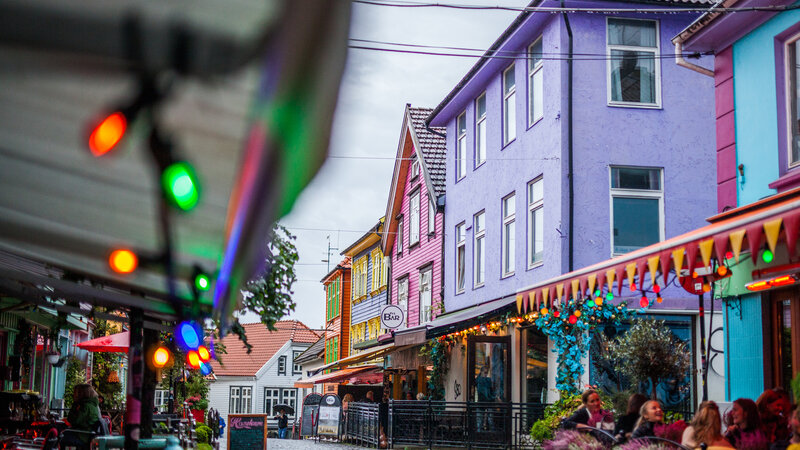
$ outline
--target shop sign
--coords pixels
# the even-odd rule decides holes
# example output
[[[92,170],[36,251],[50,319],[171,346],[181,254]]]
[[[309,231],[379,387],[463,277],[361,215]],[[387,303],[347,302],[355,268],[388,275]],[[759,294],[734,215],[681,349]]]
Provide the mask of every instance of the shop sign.
[[[381,311],[380,318],[382,327],[391,330],[398,328],[404,323],[404,314],[402,309],[396,305],[389,304],[384,306]]]

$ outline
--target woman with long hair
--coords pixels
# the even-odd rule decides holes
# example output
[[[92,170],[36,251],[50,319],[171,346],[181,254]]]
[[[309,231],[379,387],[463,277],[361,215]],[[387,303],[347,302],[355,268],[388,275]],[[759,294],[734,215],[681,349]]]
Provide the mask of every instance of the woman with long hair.
[[[768,441],[773,442],[788,439],[790,435],[788,421],[788,417],[783,416],[784,405],[783,407],[784,399],[780,393],[771,389],[765,391],[761,394],[756,402],[761,420],[761,429]]]
[[[739,398],[733,402],[730,413],[725,416],[729,421],[725,436],[732,445],[736,447],[744,440],[752,441],[756,439],[764,442],[768,442],[761,429],[761,422],[759,413],[756,404],[753,400],[745,398]]]
[[[73,402],[67,417],[67,421],[71,429],[85,431],[94,431],[96,425],[101,419],[97,392],[88,384],[79,384],[73,387]],[[91,437],[91,435],[81,434],[63,433],[60,444],[62,448],[69,446],[81,448],[88,448]]]
[[[703,443],[710,448],[724,449],[727,448],[734,448],[726,438],[721,435],[721,417],[719,409],[716,403],[712,401],[706,401],[701,403],[699,408],[692,421],[690,426],[685,429],[682,440],[682,445],[692,448],[699,448]]]
[[[603,404],[597,391],[590,389],[582,393],[581,399],[583,404],[569,418],[565,419],[563,423],[565,428],[605,428],[607,422],[609,431],[613,426],[613,417],[612,413],[602,408]]]
[[[632,438],[635,439],[655,436],[654,425],[663,423],[663,412],[659,402],[656,400],[647,400],[641,407],[639,413],[640,417],[637,422],[634,430],[632,434]]]
[[[626,414],[618,419],[614,432],[614,436],[618,439],[629,439],[639,418],[639,412],[642,406],[649,398],[645,395],[640,393],[636,393],[629,396],[627,407]]]

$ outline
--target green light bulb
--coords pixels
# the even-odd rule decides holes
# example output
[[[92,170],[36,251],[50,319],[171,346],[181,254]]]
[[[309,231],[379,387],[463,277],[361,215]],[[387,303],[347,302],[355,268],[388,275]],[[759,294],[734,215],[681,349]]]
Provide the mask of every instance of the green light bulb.
[[[766,263],[771,263],[774,257],[773,253],[769,249],[765,249],[762,254],[762,260]]]
[[[608,292],[606,296],[606,300],[610,301],[613,300],[613,294],[610,292]]]
[[[207,291],[210,287],[210,280],[208,276],[204,274],[200,274],[195,277],[195,284],[196,288],[200,291]]]
[[[187,211],[195,207],[199,201],[199,185],[193,168],[187,162],[176,162],[167,167],[162,174],[162,186],[169,201],[182,210]]]

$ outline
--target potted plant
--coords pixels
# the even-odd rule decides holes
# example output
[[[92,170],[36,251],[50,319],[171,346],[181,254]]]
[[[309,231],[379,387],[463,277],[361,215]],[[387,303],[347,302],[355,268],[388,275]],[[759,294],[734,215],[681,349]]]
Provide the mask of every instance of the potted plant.
[[[200,423],[204,423],[205,415],[205,411],[208,407],[208,400],[204,398],[197,396],[186,398],[186,402],[196,422]]]

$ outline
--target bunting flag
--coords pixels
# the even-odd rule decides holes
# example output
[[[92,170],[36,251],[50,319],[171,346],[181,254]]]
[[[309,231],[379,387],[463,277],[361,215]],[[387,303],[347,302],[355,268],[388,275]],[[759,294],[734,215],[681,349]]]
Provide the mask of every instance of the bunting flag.
[[[529,293],[529,310],[532,311],[536,311],[539,309],[538,306],[536,291],[535,290],[530,292]]]
[[[520,314],[522,313],[522,309],[523,297],[520,293],[516,297],[516,302],[518,314]]]
[[[634,280],[636,269],[636,263],[630,263],[625,266],[625,269],[627,273],[627,278],[629,287],[634,285]]]
[[[548,287],[546,287],[542,289],[543,306],[546,308],[548,305],[549,296],[549,292],[550,288]]]
[[[606,282],[606,273],[601,271],[601,272],[597,273],[597,288],[598,290],[602,290]],[[609,288],[609,292],[611,291]]]
[[[617,288],[617,295],[621,295],[623,287],[623,278],[625,270],[625,266],[619,265],[616,270]]]
[[[783,220],[779,217],[779,218],[768,221],[763,224],[764,231],[766,238],[770,251],[774,253],[780,231],[780,228]]]
[[[712,252],[714,244],[714,239],[710,238],[699,243],[699,247],[701,255],[701,258],[703,262],[703,267],[709,266]]]
[[[637,287],[641,290],[643,286],[645,280],[645,276],[647,263],[646,259],[642,259],[637,262],[638,285]]]
[[[762,224],[758,223],[746,227],[746,233],[748,241],[748,245],[751,253],[751,258],[754,264],[756,262],[761,244],[762,238],[762,232],[763,228]]]
[[[568,303],[569,302],[572,295],[571,283],[566,283],[563,301]]]
[[[597,274],[591,274],[587,277],[588,285],[588,289],[591,296],[594,293],[597,280]]]
[[[698,251],[698,247],[695,243],[691,243],[686,245],[686,252],[687,268],[690,274],[691,275],[696,265],[697,255]]]
[[[556,305],[556,301],[560,304],[562,300],[562,298],[564,291],[564,285],[565,284],[561,283],[557,285],[556,286],[556,299],[555,297],[553,303],[554,307]]]
[[[729,239],[731,244],[731,248],[734,255],[735,260],[738,264],[740,258],[740,254],[744,237],[746,232],[745,228],[737,231],[733,232],[729,235]]]
[[[573,300],[577,301],[579,297],[579,293],[581,298],[583,293],[579,291],[580,280],[578,279],[573,279],[571,282],[572,290],[572,294]]]
[[[587,291],[586,287],[587,285],[587,277],[581,277],[580,280],[580,290],[582,297]],[[592,295],[592,290],[588,291],[588,296]]]
[[[608,286],[608,292],[612,292],[613,290],[614,281],[615,277],[615,268],[614,270],[613,268],[606,271],[605,274]]]
[[[672,251],[671,253],[674,264],[674,268],[677,276],[680,277],[681,275],[680,273],[683,267],[684,252],[684,248],[680,248]]]
[[[784,228],[786,239],[786,243],[788,251],[790,257],[794,257],[796,254],[796,248],[798,232],[798,228],[800,225],[800,212],[796,212],[798,213],[790,214],[784,217]]]
[[[661,267],[661,271],[664,281],[664,285],[666,286],[668,282],[668,276],[670,272],[671,266],[671,252],[668,250],[663,250],[660,255]]]
[[[717,261],[721,262],[726,260],[725,254],[727,253],[729,239],[727,235],[721,234],[714,237],[714,248],[716,253]]]
[[[647,259],[647,263],[649,270],[651,281],[654,287],[657,283],[656,271],[657,271],[659,264],[659,255],[656,255]]]

